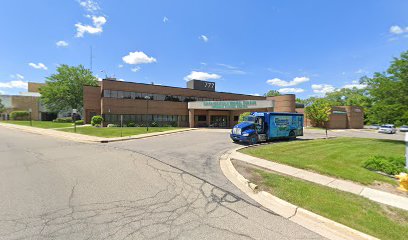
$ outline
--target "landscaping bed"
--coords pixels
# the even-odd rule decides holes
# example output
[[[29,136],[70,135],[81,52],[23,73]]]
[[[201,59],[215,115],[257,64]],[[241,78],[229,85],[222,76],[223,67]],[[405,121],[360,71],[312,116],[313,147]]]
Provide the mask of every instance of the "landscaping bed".
[[[260,190],[266,191],[279,198],[320,215],[350,227],[357,230],[381,239],[406,239],[406,234],[408,231],[408,212],[400,209],[377,203],[363,197],[353,194],[290,177],[280,175],[276,173],[257,168],[253,166],[237,161],[232,161],[235,167],[245,178],[258,185]]]
[[[149,133],[169,131],[172,130],[182,129],[183,128],[173,127],[149,127],[149,131],[147,131],[146,127],[125,127],[121,129],[120,127],[108,127],[110,128],[102,127],[85,126],[76,129],[76,133],[81,134],[100,137],[112,138],[117,137],[121,137],[121,133],[122,131],[122,136],[129,136]],[[58,131],[70,132],[74,132],[74,128],[71,128],[67,129],[61,129]]]
[[[334,139],[302,140],[272,144],[242,149],[240,152],[253,156],[303,169],[314,171],[323,174],[357,182],[366,185],[372,185],[379,182],[393,185],[397,185],[397,180],[377,173],[364,167],[367,161],[377,156],[386,159],[398,159],[404,156],[405,150],[405,143],[401,141],[378,139],[352,138],[336,138]]]

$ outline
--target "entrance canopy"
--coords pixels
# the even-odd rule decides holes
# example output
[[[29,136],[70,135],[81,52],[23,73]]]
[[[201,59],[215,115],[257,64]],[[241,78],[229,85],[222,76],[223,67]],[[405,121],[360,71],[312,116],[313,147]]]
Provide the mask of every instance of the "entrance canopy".
[[[267,108],[271,108],[275,105],[274,104],[272,100],[241,100],[237,101],[202,101],[188,102],[188,109],[219,110],[231,110],[250,109]]]

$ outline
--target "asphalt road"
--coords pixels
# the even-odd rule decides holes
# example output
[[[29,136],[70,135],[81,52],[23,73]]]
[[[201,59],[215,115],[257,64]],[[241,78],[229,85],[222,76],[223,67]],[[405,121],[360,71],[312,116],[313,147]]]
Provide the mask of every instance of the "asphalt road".
[[[196,239],[320,239],[320,236],[266,210],[249,200],[225,179],[219,168],[218,155],[234,146],[229,140],[225,131],[210,131],[204,130],[181,133],[158,137],[107,144],[87,144],[66,141],[45,136],[26,133],[0,127],[0,239]]]

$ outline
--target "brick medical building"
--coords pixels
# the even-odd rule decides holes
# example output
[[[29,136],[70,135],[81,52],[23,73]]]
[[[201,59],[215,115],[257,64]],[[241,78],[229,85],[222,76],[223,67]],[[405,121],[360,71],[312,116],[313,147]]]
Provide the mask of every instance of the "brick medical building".
[[[215,92],[215,82],[210,82],[195,80],[187,81],[187,87],[185,88],[117,81],[114,79],[103,79],[99,87],[84,86],[84,116],[85,122],[89,123],[93,115],[101,115],[105,118],[104,125],[111,123],[119,124],[121,115],[123,115],[123,123],[133,122],[137,124],[156,122],[160,125],[171,125],[185,127],[233,127],[238,121],[239,115],[244,112],[261,111],[295,112],[295,95],[284,95],[276,97],[267,97],[221,92]],[[147,95],[151,100],[145,100]]]
[[[184,127],[212,127],[229,128],[238,123],[239,115],[244,112],[264,111],[287,112],[296,112],[296,98],[294,94],[290,94],[272,97],[268,97],[222,92],[215,92],[215,83],[206,81],[194,80],[189,81],[186,88],[163,86],[159,85],[117,81],[116,79],[105,79],[100,82],[100,86],[95,87],[91,86],[84,86],[84,119],[86,123],[90,123],[92,116],[99,115],[103,115],[105,127],[109,123],[119,124],[122,116],[124,125],[130,122],[138,124],[137,125],[155,122],[160,126],[169,125]],[[351,125],[343,124],[344,118],[340,118],[341,124],[336,124],[337,119],[333,119],[333,126],[359,128],[363,128],[363,121],[362,114],[350,116],[349,120],[356,124]],[[146,96],[150,99],[146,101]]]

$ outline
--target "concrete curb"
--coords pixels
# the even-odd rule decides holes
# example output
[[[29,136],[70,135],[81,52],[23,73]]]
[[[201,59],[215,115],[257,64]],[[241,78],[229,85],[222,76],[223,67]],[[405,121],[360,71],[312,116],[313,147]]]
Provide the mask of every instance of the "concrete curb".
[[[237,187],[246,194],[264,207],[300,225],[329,239],[337,240],[346,239],[378,239],[371,236],[346,226],[321,216],[299,207],[276,197],[265,191],[256,192],[248,186],[250,182],[237,171],[230,160],[230,155],[237,150],[245,147],[240,147],[231,151],[229,151],[220,157],[220,166],[223,173],[227,178],[230,181]]]
[[[84,135],[76,133],[65,132],[52,129],[35,128],[35,127],[16,125],[17,124],[1,123],[0,121],[0,126],[2,126],[11,129],[17,129],[26,132],[42,135],[54,137],[78,142],[89,143],[105,143],[123,141],[139,139],[172,134],[189,131],[196,130],[199,128],[188,128],[177,130],[173,130],[161,132],[150,133],[130,136],[125,137],[111,138],[105,138],[93,136]]]
[[[271,161],[251,156],[235,151],[233,151],[230,156],[231,159],[238,160],[246,163],[293,177],[301,179],[318,184],[343,191],[352,193],[369,199],[376,202],[398,208],[408,211],[408,198],[391,193],[378,190],[346,180],[336,178],[316,173]],[[242,147],[238,148],[242,150]]]
[[[198,130],[198,128],[185,128],[187,129],[173,130],[168,131],[151,133],[136,135],[126,137],[114,138],[108,138],[101,140],[100,139],[100,143],[105,143],[122,141],[138,139],[142,139],[152,137],[164,135],[168,135],[178,133],[196,130]]]

